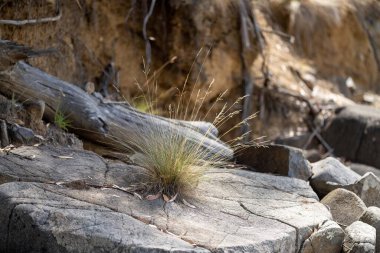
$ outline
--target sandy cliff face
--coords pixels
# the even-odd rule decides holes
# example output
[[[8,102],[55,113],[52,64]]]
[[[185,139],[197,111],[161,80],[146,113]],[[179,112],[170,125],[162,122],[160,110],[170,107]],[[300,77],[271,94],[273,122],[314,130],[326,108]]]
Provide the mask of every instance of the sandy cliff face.
[[[279,23],[287,32],[295,37],[295,45],[297,52],[302,56],[311,59],[321,76],[328,79],[350,76],[365,89],[379,90],[378,83],[379,79],[378,52],[379,42],[378,38],[379,34],[379,4],[374,1],[345,1],[337,0],[333,1],[317,0],[307,0],[305,1],[291,1],[286,4],[272,1],[272,8]]]
[[[273,137],[297,131],[304,126],[301,119],[308,113],[302,101],[272,92],[263,88],[262,57],[258,49],[257,40],[252,27],[248,27],[249,48],[244,50],[242,40],[242,14],[239,4],[247,1],[188,0],[178,1],[157,1],[146,25],[146,32],[151,48],[151,54],[147,55],[143,29],[144,19],[152,6],[150,1],[127,1],[118,0],[106,1],[80,0],[76,1],[61,1],[62,16],[58,21],[45,24],[14,26],[0,25],[0,37],[40,48],[55,47],[59,52],[50,56],[31,60],[31,63],[60,78],[80,85],[88,81],[94,81],[109,62],[114,61],[119,71],[120,88],[127,99],[132,99],[140,94],[136,81],[145,89],[146,75],[146,62],[151,60],[149,75],[156,81],[160,106],[166,108],[175,100],[188,74],[189,78],[186,98],[193,104],[197,95],[189,95],[193,87],[205,90],[213,81],[213,88],[204,102],[205,109],[201,113],[205,114],[220,93],[228,89],[225,100],[232,102],[244,93],[243,76],[243,59],[255,84],[253,99],[253,111],[261,111],[261,118],[254,122],[257,133]],[[246,11],[250,16],[253,10],[263,35],[265,62],[270,73],[270,87],[282,87],[310,100],[333,100],[343,104],[349,102],[342,94],[351,99],[357,99],[354,95],[346,92],[346,80],[351,76],[359,90],[379,91],[379,78],[380,12],[379,3],[375,1],[324,1],[320,0],[292,1],[272,0],[268,2],[253,1]],[[0,9],[2,18],[18,20],[52,16],[56,15],[56,1],[39,0],[32,3],[26,0],[6,2]],[[208,115],[209,121],[222,106],[220,101]],[[162,71],[155,71],[166,65]]]

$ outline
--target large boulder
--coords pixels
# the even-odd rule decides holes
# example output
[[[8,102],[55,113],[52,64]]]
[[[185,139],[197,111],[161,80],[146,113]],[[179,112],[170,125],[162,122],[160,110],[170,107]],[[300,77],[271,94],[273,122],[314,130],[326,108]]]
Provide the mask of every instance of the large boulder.
[[[277,174],[301,179],[307,180],[312,176],[310,165],[308,161],[305,158],[302,151],[300,149],[282,145],[269,145],[264,147],[251,147],[244,149],[238,153],[236,157],[238,163],[250,166],[256,171],[261,172]]]
[[[329,207],[331,213],[334,221],[335,221],[342,226],[348,226],[354,222],[359,220],[359,219],[366,210],[366,206],[362,200],[356,195],[353,192],[340,188],[331,192],[322,199],[321,202],[322,203]]]
[[[343,248],[343,253],[375,253],[376,233],[376,229],[369,225],[360,221],[356,221],[346,228],[345,231],[346,234],[344,239]]]
[[[345,235],[343,230],[338,224],[333,221],[326,221],[318,226],[318,230],[315,232],[305,241],[301,251],[303,253],[327,253],[325,252],[334,253],[340,253],[342,249],[343,240]]]
[[[364,213],[360,219],[360,221],[361,221],[370,225],[376,229],[376,252],[379,253],[380,251],[380,208],[376,207],[368,207],[368,208],[365,213]]]
[[[334,158],[330,157],[312,164],[312,169],[313,175],[310,181],[311,185],[316,192],[321,198],[333,190],[347,185],[355,183],[360,177],[359,175],[347,167],[342,164],[341,162]]]
[[[326,207],[318,201],[318,197],[306,182],[298,179],[231,169],[218,169],[210,170],[191,195],[186,198],[187,202],[173,202],[167,203],[161,198],[151,201],[140,199],[138,195],[121,190],[132,184],[142,169],[121,163],[112,163],[98,157],[91,152],[47,147],[29,147],[14,150],[8,154],[0,155],[0,173],[3,183],[0,187],[0,252],[90,252],[208,252],[298,252],[302,245],[318,224],[331,219],[331,215]]]
[[[336,116],[323,133],[323,136],[329,145],[333,147],[335,155],[344,157],[352,161],[380,168],[380,156],[378,155],[380,152],[380,110],[370,106],[360,105],[354,105],[338,109]]]

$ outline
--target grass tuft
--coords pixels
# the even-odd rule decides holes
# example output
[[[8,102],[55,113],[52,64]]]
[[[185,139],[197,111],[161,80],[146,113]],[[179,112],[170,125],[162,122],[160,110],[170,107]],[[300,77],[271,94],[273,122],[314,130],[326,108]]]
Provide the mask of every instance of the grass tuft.
[[[170,119],[159,124],[152,112],[160,111],[155,106],[154,99],[151,90],[156,91],[158,88],[148,89],[148,95],[143,95],[144,101],[144,109],[149,109],[152,114],[152,124],[145,122],[140,124],[135,134],[128,143],[122,143],[125,147],[133,153],[129,158],[134,163],[146,169],[143,179],[135,185],[135,189],[142,191],[146,194],[167,196],[170,198],[182,197],[192,193],[204,176],[207,171],[212,168],[218,168],[227,166],[231,163],[225,155],[204,147],[204,142],[209,138],[219,141],[215,135],[216,128],[225,124],[232,118],[236,116],[240,117],[240,110],[235,109],[239,106],[244,97],[239,98],[231,105],[224,104],[220,112],[216,115],[212,124],[204,122],[204,120],[217,103],[223,103],[223,97],[226,95],[227,91],[215,99],[206,114],[200,115],[201,109],[207,96],[209,95],[212,88],[213,80],[210,84],[205,92],[191,90],[190,93],[186,93],[187,79],[186,80],[184,86],[177,94],[177,104],[169,105],[168,114]],[[244,136],[241,136],[225,144],[231,147],[236,152],[247,146],[252,146],[252,144],[239,145]],[[232,131],[238,129],[257,115],[252,115],[242,122],[240,122],[232,127],[220,137],[222,137]],[[168,127],[168,124],[185,124],[190,134],[187,134],[177,128]],[[201,122],[201,132],[199,126],[200,125],[183,122],[173,121],[173,119],[177,119]],[[191,138],[191,133],[195,130],[199,132],[198,139]],[[195,105],[190,103],[188,98],[194,95],[196,96]],[[142,87],[139,86],[142,92]]]
[[[220,166],[227,162],[224,156],[206,149],[202,145],[202,141],[196,142],[176,130],[168,130],[165,125],[159,126],[156,122],[145,126],[140,129],[141,135],[136,137],[129,145],[131,147],[137,147],[136,152],[129,158],[136,164],[146,169],[145,180],[139,183],[138,187],[147,193],[155,194],[160,193],[172,197],[176,195],[185,195],[190,192],[196,187],[207,169]],[[208,138],[204,132],[201,138]]]
[[[61,129],[65,131],[68,131],[68,129],[71,125],[71,123],[69,119],[68,121],[68,116],[65,116],[63,112],[59,109],[57,109],[54,115],[54,125]]]
[[[145,123],[140,125],[134,137],[130,138],[130,143],[122,143],[126,148],[134,152],[129,158],[135,164],[145,168],[144,179],[135,185],[136,189],[141,191],[146,194],[151,194],[155,195],[159,194],[169,196],[169,198],[176,196],[183,197],[192,193],[209,169],[215,168],[228,167],[232,162],[227,159],[225,155],[214,151],[214,150],[204,148],[204,142],[207,138],[218,139],[215,135],[215,128],[224,124],[231,118],[235,116],[239,116],[240,111],[236,110],[229,111],[237,104],[241,102],[242,98],[239,98],[233,105],[224,107],[216,116],[213,124],[201,123],[203,127],[199,134],[200,138],[196,142],[191,138],[191,134],[185,134],[177,128],[169,128],[167,124],[178,124],[170,119],[159,125],[152,114],[152,123]],[[240,145],[244,136],[241,136],[225,144],[230,147],[236,152],[253,144]],[[173,116],[180,114],[179,110],[189,113],[189,107],[183,106],[170,106],[171,110],[172,119],[177,118]],[[189,118],[193,121],[203,121],[193,114],[198,113],[204,97],[199,99],[200,105],[192,107]],[[248,120],[252,119],[257,115],[253,115],[242,122],[236,124],[227,131],[223,135],[227,134],[235,129],[239,129],[242,124],[247,124]],[[198,130],[197,126],[188,125],[189,131]],[[223,99],[221,94],[215,103],[219,102]]]

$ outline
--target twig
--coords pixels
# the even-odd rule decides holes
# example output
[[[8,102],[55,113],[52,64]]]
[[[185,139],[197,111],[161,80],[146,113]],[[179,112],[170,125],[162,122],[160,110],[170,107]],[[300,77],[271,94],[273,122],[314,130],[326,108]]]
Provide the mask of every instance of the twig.
[[[76,0],[76,2],[78,6],[80,9],[81,11],[82,9],[82,7],[79,1],[80,0]]]
[[[0,147],[3,148],[9,145],[9,139],[8,135],[7,126],[5,120],[0,120]]]
[[[152,0],[149,10],[147,14],[144,18],[143,25],[143,36],[145,41],[146,53],[147,66],[149,67],[151,63],[151,47],[149,39],[147,35],[147,31],[146,30],[148,21],[151,16],[153,12],[156,1],[157,0]]]
[[[300,72],[301,71],[299,71],[295,68],[291,66],[289,68],[292,73],[293,74],[307,86],[307,88],[311,90],[311,92],[314,88],[312,83],[304,78]]]
[[[370,45],[373,51],[373,55],[377,65],[378,70],[380,70],[380,61],[378,53],[378,49],[376,43],[376,42],[366,24],[365,19],[361,13],[359,12],[357,12],[360,22],[361,23],[363,28],[367,35],[368,39],[370,43]]]
[[[325,155],[329,156],[327,155],[333,154],[334,149],[327,143],[321,135],[320,132],[320,127],[314,127],[312,122],[307,122],[306,120],[306,123],[308,127],[312,132],[312,134],[309,139],[304,148],[308,146],[310,143],[308,142],[311,142],[312,138],[316,137],[322,145],[326,148],[327,152]]]
[[[254,9],[253,10],[253,6],[250,15],[251,19],[249,20],[248,24],[250,27],[254,37],[255,37],[258,43],[258,46],[259,52],[263,61],[261,67],[261,73],[262,71],[264,77],[263,84],[264,89],[263,90],[260,95],[260,101],[259,99],[260,107],[260,119],[264,120],[265,116],[265,92],[267,87],[269,86],[271,74],[267,64],[267,57],[266,57],[264,49],[265,49],[264,40],[262,33],[262,30],[257,21]],[[247,108],[243,108],[243,113],[244,111]],[[242,130],[242,134],[246,134],[243,132]]]
[[[303,147],[303,148],[301,149],[306,150],[315,136],[317,131],[319,131],[319,128],[315,128],[309,137],[307,141]]]
[[[299,100],[303,102],[308,106],[310,113],[314,116],[318,113],[318,109],[314,107],[310,101],[306,98],[304,97],[293,93],[280,88],[276,89],[270,89],[266,88],[269,90],[274,93],[276,93],[276,92],[280,94],[292,97]]]
[[[128,12],[124,22],[127,24],[129,19],[129,18],[134,10],[136,5],[137,0],[132,0],[131,6]]]
[[[263,28],[261,28],[261,31],[267,33],[272,33],[278,35],[282,37],[288,38],[290,41],[294,40],[294,36],[288,34],[280,31],[274,30]]]
[[[315,134],[318,139],[321,143],[327,150],[329,154],[332,154],[333,153],[333,149],[323,138],[317,130],[315,133]],[[313,130],[315,129],[313,128],[312,128]]]
[[[251,17],[254,30],[254,32],[259,43],[259,49],[264,59],[263,53],[264,49],[264,45],[263,38],[261,33],[261,29],[257,21],[256,16],[254,12],[254,10],[251,11],[252,19]]]
[[[311,126],[310,126],[312,133],[308,139],[308,140],[304,146],[303,145],[303,149],[306,149],[310,144],[314,137],[316,137],[322,145],[326,148],[327,152],[324,156],[325,157],[329,156],[329,155],[333,154],[333,149],[323,138],[320,134],[320,128],[315,128]]]
[[[7,25],[21,26],[26,25],[31,25],[44,23],[55,22],[61,19],[62,15],[62,11],[60,7],[58,5],[58,14],[55,16],[51,17],[39,18],[35,19],[17,20],[6,20],[4,19],[0,20],[0,24]]]
[[[254,87],[254,81],[251,77],[247,64],[245,56],[245,51],[251,48],[249,37],[248,29],[248,25],[252,23],[250,15],[246,11],[251,9],[248,2],[244,0],[240,0],[239,3],[240,21],[241,47],[242,47],[240,56],[242,61],[242,68],[244,91],[244,97],[242,115],[242,121],[244,121],[248,118],[251,113],[252,109],[252,98]],[[245,133],[250,132],[250,127],[247,121],[246,124],[242,124],[241,129],[241,135],[244,136],[243,142],[249,142],[249,135]]]

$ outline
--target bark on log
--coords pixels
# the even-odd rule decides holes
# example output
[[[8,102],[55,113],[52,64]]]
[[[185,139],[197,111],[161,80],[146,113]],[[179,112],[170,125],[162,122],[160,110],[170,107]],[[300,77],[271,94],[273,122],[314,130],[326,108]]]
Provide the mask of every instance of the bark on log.
[[[3,148],[9,145],[9,140],[7,126],[5,120],[0,119],[0,147]]]
[[[121,150],[125,150],[125,146],[120,143],[128,143],[139,134],[145,124],[157,124],[159,128],[165,131],[174,131],[183,136],[196,143],[201,143],[203,148],[207,149],[216,154],[221,155],[229,159],[233,158],[233,151],[213,135],[215,128],[211,129],[210,134],[205,135],[205,126],[209,126],[209,123],[202,124],[196,123],[186,123],[182,121],[176,121],[161,117],[142,113],[132,108],[118,104],[109,103],[105,103],[100,99],[88,94],[77,86],[61,80],[25,63],[21,61],[10,67],[0,70],[0,93],[8,97],[15,96],[17,100],[24,101],[32,99],[36,100],[40,99],[46,102],[45,116],[49,121],[53,122],[56,111],[59,110],[66,115],[71,124],[71,130],[81,136],[90,140]]]

